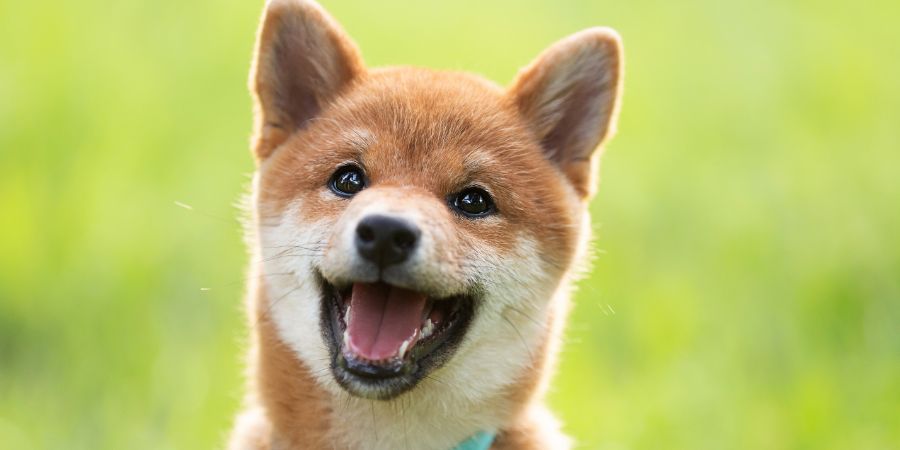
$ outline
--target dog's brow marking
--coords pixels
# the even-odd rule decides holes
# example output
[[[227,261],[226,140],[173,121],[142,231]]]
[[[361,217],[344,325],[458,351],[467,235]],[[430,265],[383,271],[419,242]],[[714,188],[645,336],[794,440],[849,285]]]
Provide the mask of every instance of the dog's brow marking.
[[[373,134],[370,130],[363,128],[356,127],[345,131],[340,135],[345,145],[359,152],[363,151],[370,147],[375,142],[375,138]]]
[[[470,173],[475,172],[479,172],[487,169],[487,167],[491,165],[496,161],[491,154],[483,150],[479,149],[466,154],[463,162],[465,170]]]

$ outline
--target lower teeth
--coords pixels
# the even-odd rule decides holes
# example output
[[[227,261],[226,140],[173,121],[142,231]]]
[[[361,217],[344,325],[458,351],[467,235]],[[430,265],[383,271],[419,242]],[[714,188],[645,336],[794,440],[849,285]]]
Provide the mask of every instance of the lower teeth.
[[[422,339],[426,338],[431,335],[434,329],[434,326],[430,318],[426,320],[426,321],[422,328]]]
[[[410,342],[410,340],[404,340],[399,349],[398,356],[399,358],[403,358],[405,354],[408,349]]]

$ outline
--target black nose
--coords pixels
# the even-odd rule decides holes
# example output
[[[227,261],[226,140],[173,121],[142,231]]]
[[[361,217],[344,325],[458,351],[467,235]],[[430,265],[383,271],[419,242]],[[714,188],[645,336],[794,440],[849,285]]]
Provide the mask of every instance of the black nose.
[[[414,250],[418,243],[420,231],[416,226],[404,220],[382,215],[373,215],[363,218],[359,223],[356,230],[356,247],[361,256],[382,267],[404,262]]]

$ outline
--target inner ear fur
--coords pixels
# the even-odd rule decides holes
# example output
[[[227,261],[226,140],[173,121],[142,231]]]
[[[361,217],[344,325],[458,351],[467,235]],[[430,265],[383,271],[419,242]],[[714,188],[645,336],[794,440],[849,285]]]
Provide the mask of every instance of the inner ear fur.
[[[256,47],[251,70],[250,88],[255,104],[255,131],[253,147],[257,160],[265,159],[295,131],[303,127],[356,78],[364,73],[365,68],[357,47],[334,20],[315,2],[308,0],[269,0],[267,4],[258,30]]]
[[[539,141],[545,156],[559,167],[582,197],[588,197],[593,193],[596,155],[600,153],[597,149],[614,134],[622,86],[623,61],[621,39],[613,29],[599,27],[584,30],[555,43],[542,53],[529,65],[520,71],[507,93]]]

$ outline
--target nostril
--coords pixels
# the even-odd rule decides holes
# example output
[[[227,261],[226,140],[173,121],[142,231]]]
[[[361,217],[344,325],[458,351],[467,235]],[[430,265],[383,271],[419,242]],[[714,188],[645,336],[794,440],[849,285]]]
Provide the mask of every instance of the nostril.
[[[396,231],[393,236],[394,245],[400,249],[405,250],[409,249],[415,245],[417,238],[416,234],[410,230],[406,229],[402,229]]]
[[[360,223],[356,229],[357,235],[361,241],[366,242],[370,242],[374,240],[376,236],[375,237],[375,232],[372,227],[364,223]]]
[[[356,235],[355,242],[356,248],[360,256],[382,267],[400,263],[408,259],[415,249],[421,234],[416,225],[404,219],[381,215],[373,215],[364,218],[359,222],[355,231]]]

